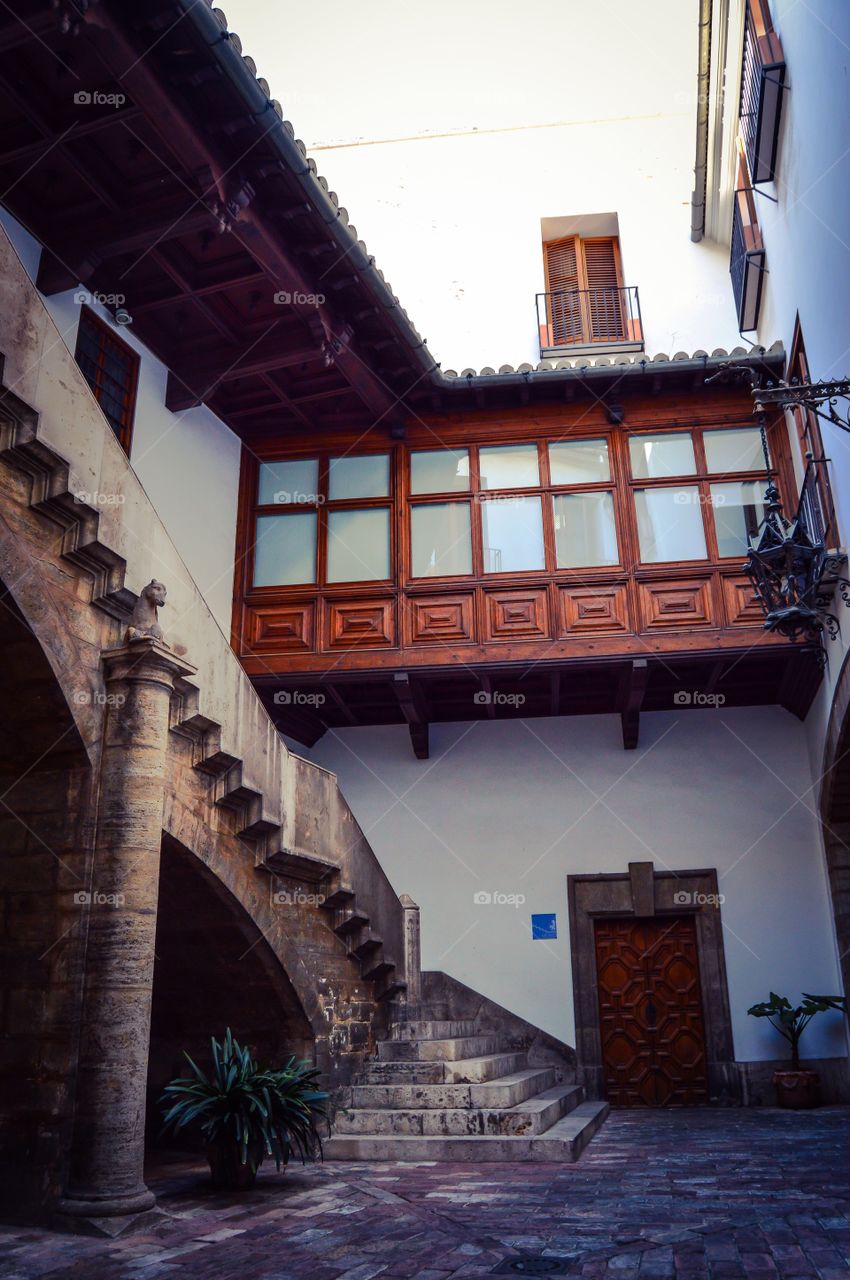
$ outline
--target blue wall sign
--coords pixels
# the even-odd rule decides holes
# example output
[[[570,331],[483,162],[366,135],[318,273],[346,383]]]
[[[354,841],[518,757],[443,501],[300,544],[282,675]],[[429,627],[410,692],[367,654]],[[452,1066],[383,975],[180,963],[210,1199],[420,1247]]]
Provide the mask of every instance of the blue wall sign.
[[[557,939],[557,929],[556,914],[553,913],[549,914],[531,914],[532,936],[532,940],[553,940]]]

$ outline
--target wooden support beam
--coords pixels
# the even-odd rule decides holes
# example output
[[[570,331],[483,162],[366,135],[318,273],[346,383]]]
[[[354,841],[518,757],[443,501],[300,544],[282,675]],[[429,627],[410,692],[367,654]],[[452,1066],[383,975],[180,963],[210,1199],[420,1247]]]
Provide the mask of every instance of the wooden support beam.
[[[634,659],[624,668],[621,680],[619,699],[624,749],[634,749],[638,746],[640,713],[644,700],[648,679],[649,670],[647,659]]]
[[[550,715],[555,716],[560,715],[560,701],[561,673],[559,668],[553,668],[550,672],[549,678],[550,690]]]
[[[777,700],[781,706],[801,720],[805,719],[825,672],[817,659],[817,655],[812,650],[799,649],[788,656],[779,689]]]
[[[429,728],[427,707],[417,686],[411,683],[408,673],[400,672],[394,674],[392,683],[394,692],[402,713],[408,725],[414,754],[419,759],[429,759]]]

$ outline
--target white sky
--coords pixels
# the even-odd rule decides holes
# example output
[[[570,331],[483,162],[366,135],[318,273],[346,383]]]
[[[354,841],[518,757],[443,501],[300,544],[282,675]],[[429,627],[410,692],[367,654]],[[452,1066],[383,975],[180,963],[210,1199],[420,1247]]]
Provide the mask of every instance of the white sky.
[[[534,0],[526,4],[503,0],[363,0],[359,3],[264,0],[223,0],[230,28],[237,33],[308,149],[334,142],[404,136],[413,134],[692,111],[697,53],[697,0]]]

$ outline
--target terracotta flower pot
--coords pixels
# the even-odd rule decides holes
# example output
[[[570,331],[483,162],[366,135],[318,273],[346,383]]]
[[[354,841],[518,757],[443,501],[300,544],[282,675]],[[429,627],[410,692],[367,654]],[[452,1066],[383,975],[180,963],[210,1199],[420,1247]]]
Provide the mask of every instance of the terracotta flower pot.
[[[780,1069],[775,1072],[772,1079],[776,1090],[778,1106],[791,1109],[808,1109],[820,1106],[820,1078],[817,1072],[809,1069]]]
[[[241,1161],[241,1148],[234,1140],[206,1144],[206,1154],[210,1168],[212,1184],[216,1190],[245,1190],[253,1187],[256,1180],[256,1174],[264,1156],[264,1150],[261,1144],[249,1147],[248,1159],[244,1165]]]

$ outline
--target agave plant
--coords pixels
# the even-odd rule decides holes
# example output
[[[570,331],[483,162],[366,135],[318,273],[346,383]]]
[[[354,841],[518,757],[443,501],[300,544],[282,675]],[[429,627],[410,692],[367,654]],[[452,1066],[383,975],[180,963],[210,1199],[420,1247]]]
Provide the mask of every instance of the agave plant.
[[[235,1040],[229,1027],[222,1041],[211,1038],[212,1067],[208,1075],[183,1051],[192,1073],[169,1082],[159,1100],[164,1112],[163,1131],[179,1132],[192,1125],[198,1128],[206,1144],[215,1183],[250,1185],[264,1156],[273,1156],[278,1170],[287,1164],[293,1151],[303,1161],[322,1151],[318,1123],[326,1118],[325,1105],[328,1094],[317,1087],[319,1072],[307,1061],[297,1061],[293,1055],[281,1069],[261,1068],[248,1049]]]

